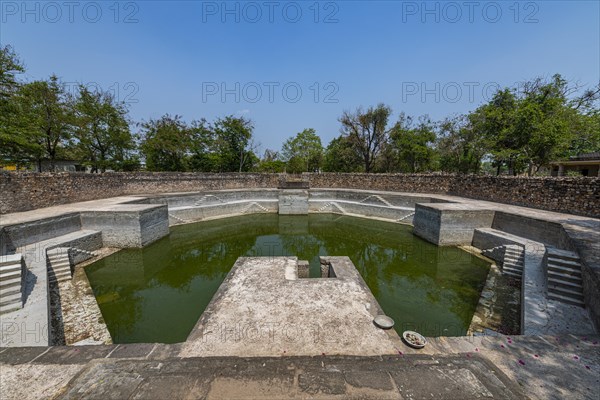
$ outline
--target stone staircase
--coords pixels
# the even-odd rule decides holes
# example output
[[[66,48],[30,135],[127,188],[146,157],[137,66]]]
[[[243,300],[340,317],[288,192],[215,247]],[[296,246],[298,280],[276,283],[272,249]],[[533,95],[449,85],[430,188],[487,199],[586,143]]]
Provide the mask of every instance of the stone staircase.
[[[47,251],[48,280],[50,284],[66,281],[72,279],[72,266],[71,262],[70,249],[65,247],[59,247]]]
[[[337,209],[340,213],[345,214],[346,214],[346,212],[338,203],[334,201],[331,201],[326,203],[317,210],[318,213],[325,212],[325,213],[330,212],[326,209],[330,209],[332,211],[336,211],[333,209]]]
[[[515,245],[504,245],[504,257],[502,265],[502,273],[517,278],[521,279],[523,274],[524,264],[524,250],[521,246]]]
[[[250,203],[242,209],[241,213],[244,214],[249,213],[254,207],[255,211],[257,208],[259,211],[257,212],[269,212],[269,210],[263,206],[256,202],[252,202]]]
[[[171,213],[168,214],[169,218],[170,218],[174,220],[178,223],[185,224],[189,223],[192,221],[188,221],[179,217],[178,217]]]
[[[360,203],[365,203],[371,199],[374,199],[382,203],[386,206],[391,207],[393,207],[393,204],[392,204],[388,201],[379,195],[371,195],[360,201]]]
[[[21,254],[14,254],[16,255],[0,256],[0,314],[8,313],[23,308],[23,286],[25,275],[24,263]]]
[[[69,249],[71,257],[72,264],[75,265],[88,260],[98,255],[95,252],[82,249],[75,247],[70,247]]]
[[[547,247],[546,251],[547,273],[547,282],[548,298],[572,305],[583,307],[585,306],[583,292],[580,260],[578,255],[573,252]]]
[[[415,213],[416,212],[412,212],[396,220],[396,222],[401,222],[406,220],[412,217],[414,217]]]
[[[202,197],[193,204],[198,207],[204,205],[207,200],[211,199],[215,199],[219,202],[224,204],[226,201],[215,195],[205,195]]]
[[[503,274],[506,275],[521,279],[522,277],[524,266],[524,248],[518,245],[503,245],[488,249],[482,250],[482,254],[497,261],[500,265]]]

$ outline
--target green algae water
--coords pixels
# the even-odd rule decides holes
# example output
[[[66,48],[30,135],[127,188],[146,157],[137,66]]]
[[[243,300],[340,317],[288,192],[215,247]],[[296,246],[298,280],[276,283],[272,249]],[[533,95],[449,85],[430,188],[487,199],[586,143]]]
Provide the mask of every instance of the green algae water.
[[[114,343],[156,342],[173,343],[184,341],[239,256],[294,256],[310,262],[311,278],[320,275],[319,256],[349,256],[386,314],[395,319],[397,331],[416,330],[427,336],[457,336],[466,334],[487,276],[489,264],[473,255],[453,247],[437,247],[413,235],[411,226],[359,218],[329,214],[302,216],[279,216],[275,214],[256,214],[172,227],[169,236],[143,249],[122,250],[87,267],[86,272]]]

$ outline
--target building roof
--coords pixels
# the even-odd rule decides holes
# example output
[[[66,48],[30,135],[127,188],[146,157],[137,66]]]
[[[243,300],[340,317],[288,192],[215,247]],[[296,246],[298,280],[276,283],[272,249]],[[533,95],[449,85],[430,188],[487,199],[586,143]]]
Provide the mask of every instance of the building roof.
[[[600,152],[593,152],[589,153],[579,154],[576,156],[571,157],[570,156],[569,161],[583,161],[600,160]]]

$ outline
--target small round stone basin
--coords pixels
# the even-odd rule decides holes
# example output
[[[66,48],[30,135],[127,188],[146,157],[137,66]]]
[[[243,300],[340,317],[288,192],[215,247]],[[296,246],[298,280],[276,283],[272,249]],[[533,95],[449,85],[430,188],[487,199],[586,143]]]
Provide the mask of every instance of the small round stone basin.
[[[419,349],[424,347],[427,343],[427,341],[425,337],[418,333],[413,331],[404,331],[402,335],[403,338],[406,343],[411,347]]]
[[[385,315],[377,315],[374,319],[373,321],[376,326],[382,329],[391,329],[394,325],[394,320],[391,318]]]

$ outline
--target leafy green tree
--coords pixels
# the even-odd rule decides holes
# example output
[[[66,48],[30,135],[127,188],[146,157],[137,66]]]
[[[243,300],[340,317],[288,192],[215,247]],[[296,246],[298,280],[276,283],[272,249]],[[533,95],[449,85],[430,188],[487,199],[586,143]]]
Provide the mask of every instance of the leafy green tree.
[[[156,120],[152,119],[141,124],[143,140],[141,145],[141,149],[146,161],[146,168],[150,171],[186,171],[188,164],[188,158],[190,154],[191,142],[191,137],[189,128],[179,115],[171,116],[167,114]]]
[[[256,163],[258,159],[254,153],[258,146],[253,140],[253,131],[254,127],[252,121],[243,117],[228,116],[224,118],[220,118],[214,123],[213,130],[215,137],[215,148],[219,158],[220,171],[227,172],[239,171],[237,172],[249,171]]]
[[[587,90],[580,96],[572,98],[579,89],[576,85],[571,85],[557,73],[548,81],[540,78],[525,82],[519,90],[506,88],[497,92],[489,103],[483,105],[469,115],[470,123],[475,133],[484,137],[497,173],[500,173],[502,167],[507,166],[509,175],[526,171],[529,176],[535,174],[540,168],[555,159],[564,157],[585,149],[593,149],[598,137],[596,116],[598,107],[594,106],[600,92],[600,88]]]
[[[283,144],[282,151],[283,157],[287,164],[286,171],[295,173],[302,172],[312,172],[319,171],[322,165],[323,155],[323,148],[320,137],[316,133],[314,129],[310,128],[298,133],[295,136],[290,138]]]
[[[124,103],[116,102],[114,98],[110,93],[101,91],[93,92],[80,85],[79,94],[74,103],[74,107],[76,115],[76,131],[75,135],[79,152],[82,156],[83,162],[92,166],[92,172],[104,171],[108,168],[122,169],[127,157],[127,151],[134,149],[134,143],[127,120],[127,110]],[[127,167],[131,169],[132,165],[128,163]]]
[[[474,129],[468,116],[464,115],[459,115],[452,118],[448,118],[441,122],[439,126],[439,132],[437,144],[437,148],[439,159],[440,169],[445,172],[470,173],[476,173],[480,172],[482,164],[482,160],[488,151],[485,138],[478,132]]]
[[[259,172],[276,173],[280,173],[285,171],[286,165],[285,161],[281,160],[281,158],[278,152],[270,149],[266,149],[264,153],[263,158],[261,159],[257,169]]]
[[[216,172],[220,171],[221,165],[221,160],[216,148],[216,135],[213,129],[205,119],[194,121],[193,120],[190,127],[191,137],[191,150],[192,154],[190,160],[190,167],[192,171],[207,172]]]
[[[486,147],[489,151],[497,170],[498,175],[503,165],[506,165],[511,173],[522,167],[523,163],[522,147],[524,143],[524,137],[516,134],[515,127],[515,116],[518,105],[518,100],[514,92],[507,88],[497,92],[488,104],[483,105],[473,112],[468,116],[469,122],[474,134],[480,138],[486,143]]]
[[[411,117],[401,113],[398,121],[391,130],[390,135],[390,141],[393,147],[397,150],[398,164],[402,172],[418,173],[432,170],[435,156],[435,151],[433,148],[436,138],[433,122],[426,116],[420,117],[416,125]]]
[[[363,161],[360,154],[359,154],[354,146],[346,136],[340,136],[333,139],[326,148],[324,158],[324,171],[329,172],[359,172],[363,167]]]
[[[16,96],[21,86],[17,79],[17,75],[24,73],[24,66],[11,46],[0,47],[0,162],[13,162],[19,164],[27,163],[30,160],[32,151],[32,144],[29,138],[22,133],[24,123],[22,110],[16,100]]]
[[[35,81],[22,86],[17,95],[17,101],[21,110],[23,121],[20,125],[21,133],[29,142],[27,151],[31,158],[37,161],[39,171],[41,171],[41,160],[49,159],[51,171],[55,168],[55,160],[65,152],[73,133],[74,127],[74,116],[69,97],[65,90],[63,85],[54,74],[48,81]]]
[[[348,138],[362,158],[365,172],[372,172],[377,158],[381,151],[387,141],[388,136],[387,125],[389,117],[391,113],[391,108],[383,104],[380,104],[376,107],[370,107],[365,111],[359,108],[353,113],[345,111],[339,120],[342,125],[341,129],[342,135]]]

